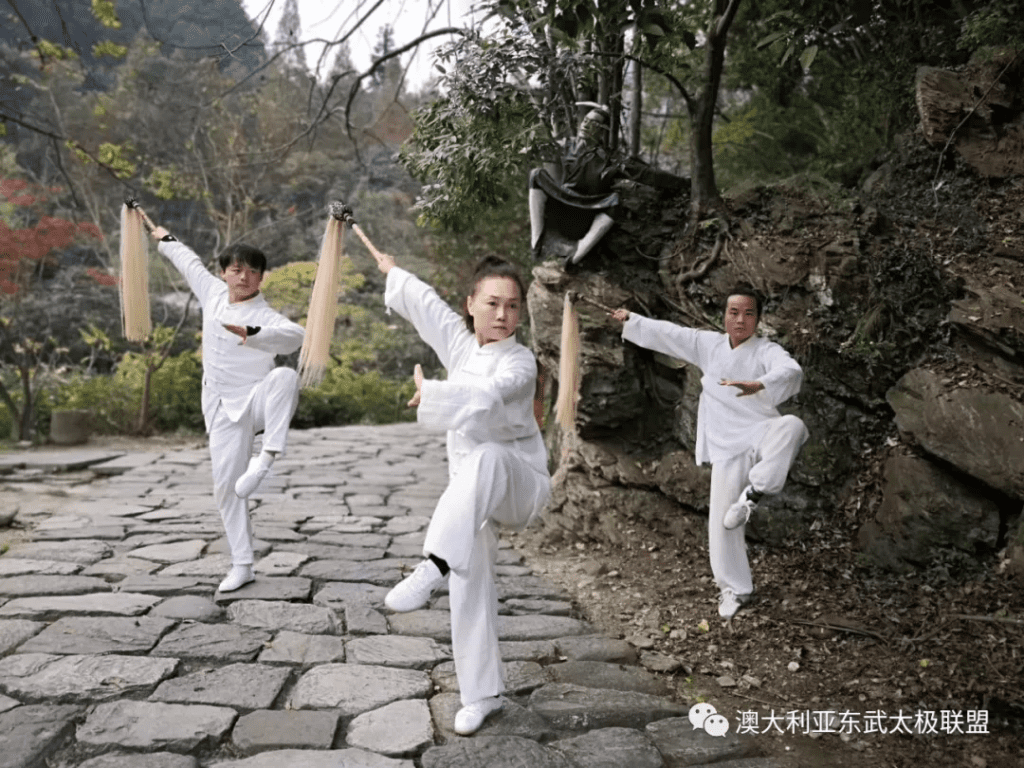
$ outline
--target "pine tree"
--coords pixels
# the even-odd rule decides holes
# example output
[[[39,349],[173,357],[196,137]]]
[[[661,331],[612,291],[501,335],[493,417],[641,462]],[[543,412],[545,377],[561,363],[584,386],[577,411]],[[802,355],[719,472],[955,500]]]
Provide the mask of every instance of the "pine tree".
[[[304,48],[300,45],[301,39],[301,23],[297,0],[285,0],[273,48],[275,54],[281,53],[282,62],[285,67],[306,72],[308,67]]]

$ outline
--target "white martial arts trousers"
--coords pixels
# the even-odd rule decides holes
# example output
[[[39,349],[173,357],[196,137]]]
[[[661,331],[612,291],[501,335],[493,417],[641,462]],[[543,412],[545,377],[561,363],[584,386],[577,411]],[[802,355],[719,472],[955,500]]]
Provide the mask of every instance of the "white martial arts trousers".
[[[254,562],[252,525],[248,510],[248,502],[235,494],[234,487],[237,480],[246,470],[251,456],[255,435],[263,429],[263,450],[283,452],[286,445],[288,427],[297,407],[299,395],[299,379],[295,370],[285,367],[277,367],[256,385],[248,406],[240,415],[237,421],[232,421],[221,403],[217,406],[209,425],[209,442],[215,499],[222,518],[233,565],[250,565]]]
[[[423,552],[444,559],[450,567],[449,588],[453,656],[463,705],[500,694],[505,691],[497,628],[497,592],[494,577],[497,543],[494,523],[522,528],[536,508],[539,496],[550,494],[550,477],[536,470],[514,450],[499,443],[484,443],[476,447],[459,465],[447,488],[440,498],[427,531]]]
[[[723,520],[726,512],[749,483],[755,490],[767,494],[776,494],[783,488],[789,471],[801,447],[808,437],[808,432],[802,420],[792,415],[785,415],[771,420],[758,445],[731,458],[712,464],[709,515],[709,552],[712,571],[719,589],[731,588],[737,596],[749,595],[754,590],[746,548],[744,526],[730,530],[724,529]]]

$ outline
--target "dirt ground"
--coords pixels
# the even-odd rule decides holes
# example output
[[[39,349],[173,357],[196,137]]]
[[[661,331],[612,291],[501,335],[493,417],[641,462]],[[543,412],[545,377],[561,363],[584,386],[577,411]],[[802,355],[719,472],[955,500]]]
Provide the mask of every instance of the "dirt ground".
[[[860,566],[854,529],[816,524],[802,545],[779,549],[749,544],[756,596],[730,623],[720,619],[708,560],[705,525],[695,526],[692,540],[677,541],[633,525],[628,531],[631,545],[613,550],[600,545],[546,546],[542,529],[512,536],[513,546],[527,554],[540,571],[573,594],[579,613],[610,636],[624,638],[651,652],[675,657],[682,666],[668,675],[680,702],[708,701],[729,718],[733,731],[745,717],[747,733],[755,733],[765,753],[783,758],[786,766],[838,766],[842,768],[944,766],[995,768],[1024,766],[1024,669],[1021,583],[1003,574],[997,561],[980,568],[954,562],[910,577],[896,577]],[[913,717],[927,718],[935,713],[935,735],[909,735],[895,730],[916,729]],[[958,733],[951,714],[943,724],[941,711],[962,712]],[[823,712],[834,712],[833,733],[817,733],[831,729]],[[772,712],[780,724],[772,727]]]

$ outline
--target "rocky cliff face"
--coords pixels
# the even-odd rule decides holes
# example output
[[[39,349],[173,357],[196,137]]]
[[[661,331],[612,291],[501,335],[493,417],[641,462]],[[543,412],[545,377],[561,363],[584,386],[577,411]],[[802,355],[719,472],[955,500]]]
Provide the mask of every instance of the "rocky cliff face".
[[[976,170],[973,150],[963,155],[935,142],[936,122],[924,114],[926,129],[907,137],[855,194],[789,187],[763,188],[729,200],[728,239],[709,265],[716,231],[685,233],[687,199],[624,182],[617,226],[582,263],[567,270],[560,263],[567,244],[549,237],[544,255],[559,259],[538,265],[528,299],[536,354],[551,376],[557,374],[562,300],[571,289],[605,304],[700,328],[721,324],[719,304],[732,284],[749,281],[768,298],[760,330],[790,350],[805,369],[804,390],[782,409],[800,415],[812,432],[782,494],[770,500],[747,533],[771,542],[796,541],[810,525],[844,525],[854,532],[867,558],[900,570],[932,562],[951,550],[988,558],[1001,551],[1024,574],[1024,396],[1024,181],[1018,176],[994,176],[991,161]],[[576,434],[564,435],[552,425],[547,434],[556,468],[556,492],[547,519],[547,536],[618,542],[631,519],[640,518],[670,535],[705,524],[709,470],[692,464],[699,374],[690,367],[620,341],[618,326],[601,311],[581,302],[582,376]],[[995,113],[1005,123],[1009,103],[1021,121],[1021,76],[1004,67]],[[1024,159],[1003,158],[1004,171]],[[918,104],[936,101],[925,92]],[[921,89],[936,78],[921,77]]]

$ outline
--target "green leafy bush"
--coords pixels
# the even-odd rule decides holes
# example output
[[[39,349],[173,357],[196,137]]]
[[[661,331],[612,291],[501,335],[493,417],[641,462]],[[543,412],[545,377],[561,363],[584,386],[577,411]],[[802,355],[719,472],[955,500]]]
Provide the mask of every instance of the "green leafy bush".
[[[142,355],[131,352],[125,354],[112,375],[87,375],[77,372],[39,402],[38,411],[39,425],[48,425],[52,411],[63,409],[85,409],[92,412],[94,429],[99,433],[128,433],[136,431],[144,384],[146,361]],[[202,373],[200,357],[196,351],[187,351],[169,358],[153,373],[150,384],[150,425],[159,431],[202,430],[204,426],[201,410],[201,385]]]
[[[411,379],[399,381],[384,378],[376,371],[356,372],[346,365],[332,362],[318,387],[301,390],[299,405],[292,425],[301,428],[362,423],[390,423],[415,420],[415,411],[405,406],[415,392],[415,386]]]

